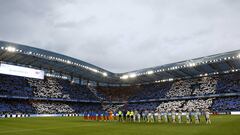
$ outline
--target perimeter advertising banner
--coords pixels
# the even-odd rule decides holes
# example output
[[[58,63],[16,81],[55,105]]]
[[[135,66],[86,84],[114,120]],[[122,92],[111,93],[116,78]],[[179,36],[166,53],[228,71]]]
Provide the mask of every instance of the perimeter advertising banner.
[[[31,68],[29,68],[18,66],[6,64],[0,64],[0,74],[4,74],[17,76],[26,77],[40,79],[44,79],[44,72],[43,70],[39,70]]]

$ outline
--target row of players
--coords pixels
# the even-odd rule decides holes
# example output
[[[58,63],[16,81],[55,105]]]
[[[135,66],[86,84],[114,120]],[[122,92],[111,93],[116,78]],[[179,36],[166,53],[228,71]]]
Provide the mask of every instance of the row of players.
[[[91,112],[87,113],[86,111],[84,114],[84,119],[87,120],[107,121],[113,121],[113,120],[121,122],[161,122],[163,121],[167,123],[169,122],[176,123],[183,123],[183,116],[187,117],[186,118],[186,123],[193,123],[193,118],[195,124],[199,124],[200,122],[200,117],[203,115],[207,124],[211,124],[210,115],[210,111],[207,109],[201,112],[198,110],[195,111],[197,112],[192,112],[188,111],[184,113],[180,111],[177,114],[174,110],[170,112],[165,112],[155,111],[157,112],[145,110],[140,112],[136,110],[134,111],[123,111],[119,110],[118,112],[106,111],[108,112],[97,112],[99,113]]]

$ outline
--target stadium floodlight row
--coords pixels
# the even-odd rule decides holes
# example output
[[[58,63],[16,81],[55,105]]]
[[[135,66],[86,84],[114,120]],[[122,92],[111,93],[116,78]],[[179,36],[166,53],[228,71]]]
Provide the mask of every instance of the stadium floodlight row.
[[[196,77],[209,76],[219,74],[223,74],[240,71],[240,50],[213,55],[189,60],[179,62],[165,65],[137,70],[129,72],[121,73],[114,73],[89,63],[70,57],[53,52],[24,45],[4,41],[0,41],[0,59],[1,63],[3,63],[39,69],[45,71],[45,75],[55,77],[67,78],[77,82],[84,83],[91,82],[96,85],[103,85],[121,86],[135,84],[143,84],[163,82],[176,80],[180,79]]]

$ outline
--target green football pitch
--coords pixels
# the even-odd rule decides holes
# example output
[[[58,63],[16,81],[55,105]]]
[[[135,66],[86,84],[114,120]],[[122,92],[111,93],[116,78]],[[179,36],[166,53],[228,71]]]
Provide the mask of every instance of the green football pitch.
[[[83,121],[81,117],[59,117],[37,118],[16,118],[0,119],[0,135],[240,135],[240,116],[221,115],[223,116],[212,116],[212,125],[207,125],[204,123],[198,124],[200,125],[190,124],[152,123],[128,123],[108,122]]]

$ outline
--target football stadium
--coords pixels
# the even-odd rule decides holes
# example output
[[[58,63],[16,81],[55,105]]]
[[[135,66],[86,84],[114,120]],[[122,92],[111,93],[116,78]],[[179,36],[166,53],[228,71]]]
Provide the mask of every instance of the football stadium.
[[[240,9],[240,1],[234,0],[185,0],[181,1],[177,0],[169,1],[161,0],[35,0],[1,0],[0,5],[0,135],[240,135]]]
[[[0,107],[0,134],[79,134],[83,133],[90,134],[154,134],[158,133],[169,134],[224,134],[228,132],[231,134],[238,134],[240,121],[240,50],[193,59],[170,64],[117,74],[80,60],[53,52],[41,49],[9,42],[0,41],[0,57],[1,61],[0,70],[0,96],[1,100]]]

